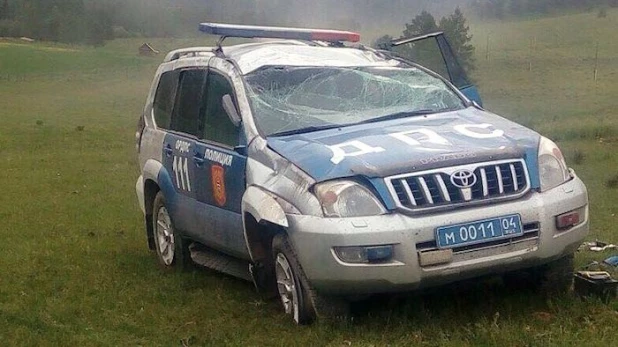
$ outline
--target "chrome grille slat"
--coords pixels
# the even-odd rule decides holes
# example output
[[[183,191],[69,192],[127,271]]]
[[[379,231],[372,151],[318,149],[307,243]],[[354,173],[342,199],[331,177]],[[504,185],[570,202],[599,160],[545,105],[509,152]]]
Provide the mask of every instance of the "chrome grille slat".
[[[409,200],[413,206],[416,206],[417,204],[409,185],[407,181],[405,179],[401,181]]]
[[[495,168],[497,179],[498,186],[499,192],[500,194],[504,193],[504,186],[501,171],[499,165],[496,165]]]
[[[440,174],[436,174],[438,175],[435,175],[436,180],[440,189],[441,194],[443,199],[448,202],[452,201],[451,200],[450,195],[442,177]]]
[[[481,174],[481,178],[483,189],[483,197],[487,197],[489,193],[488,190],[488,186],[486,173],[485,168],[481,168],[480,170]]]
[[[516,172],[515,167],[513,164],[509,164],[510,169],[513,182],[514,188],[514,190],[518,191],[518,181]]]
[[[421,186],[424,195],[429,204],[434,204],[434,201],[430,191],[429,190],[428,186],[424,178],[422,177],[418,177],[418,181]]]
[[[517,198],[530,191],[530,181],[524,159],[511,159],[442,168],[420,172],[393,176],[385,178],[385,182],[398,208],[414,212],[419,212],[465,206]],[[461,171],[471,173],[476,177],[466,186],[462,186],[453,174]]]

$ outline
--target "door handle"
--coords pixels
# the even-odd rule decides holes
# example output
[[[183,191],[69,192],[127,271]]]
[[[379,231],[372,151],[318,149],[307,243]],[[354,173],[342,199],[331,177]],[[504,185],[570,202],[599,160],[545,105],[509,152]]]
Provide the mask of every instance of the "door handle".
[[[164,151],[166,155],[167,157],[168,155],[168,157],[172,155],[173,151],[172,147],[168,144],[165,148],[164,146]]]
[[[205,160],[204,159],[203,157],[198,154],[200,153],[194,153],[193,158],[193,160],[198,167],[203,165]]]

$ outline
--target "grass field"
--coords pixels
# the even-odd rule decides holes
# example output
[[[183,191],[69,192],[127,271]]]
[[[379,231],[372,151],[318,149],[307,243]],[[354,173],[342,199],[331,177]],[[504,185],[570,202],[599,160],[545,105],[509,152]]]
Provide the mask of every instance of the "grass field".
[[[162,273],[148,250],[133,187],[138,173],[135,161],[133,134],[154,70],[162,57],[141,58],[134,55],[141,40],[112,41],[103,49],[0,41],[0,178],[3,182],[0,208],[2,250],[0,254],[0,345],[8,345],[312,345],[351,346],[400,345],[609,346],[618,339],[618,301],[606,304],[569,297],[546,301],[533,293],[510,289],[495,280],[449,286],[424,294],[375,299],[355,306],[356,315],[350,324],[318,323],[308,327],[296,327],[282,313],[276,301],[261,299],[250,284],[206,270],[189,273]],[[618,176],[618,82],[618,11],[610,11],[607,18],[597,19],[593,13],[537,20],[472,25],[477,51],[477,70],[473,74],[489,109],[534,128],[558,141],[572,166],[588,185],[591,204],[591,239],[617,242],[618,187],[611,180]],[[185,40],[154,40],[153,45],[162,50],[204,43]],[[608,257],[610,253],[581,253],[576,258],[578,265]],[[596,82],[593,69],[597,42],[599,49]]]

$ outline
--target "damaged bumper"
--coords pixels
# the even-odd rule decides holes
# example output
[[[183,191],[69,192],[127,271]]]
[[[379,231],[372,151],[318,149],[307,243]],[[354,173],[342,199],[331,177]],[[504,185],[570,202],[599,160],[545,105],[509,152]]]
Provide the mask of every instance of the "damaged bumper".
[[[325,218],[287,214],[289,225],[288,232],[307,277],[315,288],[326,293],[348,295],[403,291],[447,283],[486,274],[497,273],[540,265],[574,252],[588,233],[588,199],[586,189],[578,177],[550,191],[540,193],[533,191],[518,200],[473,208],[418,216],[412,216],[396,213],[381,216],[350,218]],[[523,235],[515,238],[499,240],[451,250],[441,251],[436,247],[436,228],[443,226],[469,222],[507,215],[515,213],[521,216]],[[335,251],[336,247],[357,246],[379,246],[392,245],[392,257],[379,263],[351,263],[342,261]],[[556,217],[570,211],[578,210],[582,211],[580,223],[560,231],[556,226]]]
[[[135,187],[138,200],[138,204],[143,214],[145,214],[145,208],[144,187],[144,183],[143,176],[140,175],[136,182],[136,186]]]

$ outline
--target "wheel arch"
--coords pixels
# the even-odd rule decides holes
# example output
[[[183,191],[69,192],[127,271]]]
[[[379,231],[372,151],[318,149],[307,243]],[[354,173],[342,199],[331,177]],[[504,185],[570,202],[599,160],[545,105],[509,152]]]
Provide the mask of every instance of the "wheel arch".
[[[144,181],[144,193],[145,213],[146,233],[148,242],[148,246],[151,251],[155,249],[154,237],[153,222],[153,207],[155,198],[160,189],[157,183],[154,180],[148,179]]]
[[[158,180],[160,172],[163,170],[163,165],[159,162],[150,158],[146,162],[142,170],[144,202],[144,211],[148,246],[150,250],[155,250],[153,223],[153,206],[156,195],[161,189]]]
[[[245,192],[242,201],[242,214],[245,240],[251,259],[254,263],[262,262],[270,257],[270,251],[272,239],[276,234],[284,232],[289,225],[286,215],[286,208],[289,212],[298,213],[293,206],[275,195],[260,188],[251,185]],[[284,207],[280,202],[283,202]]]

